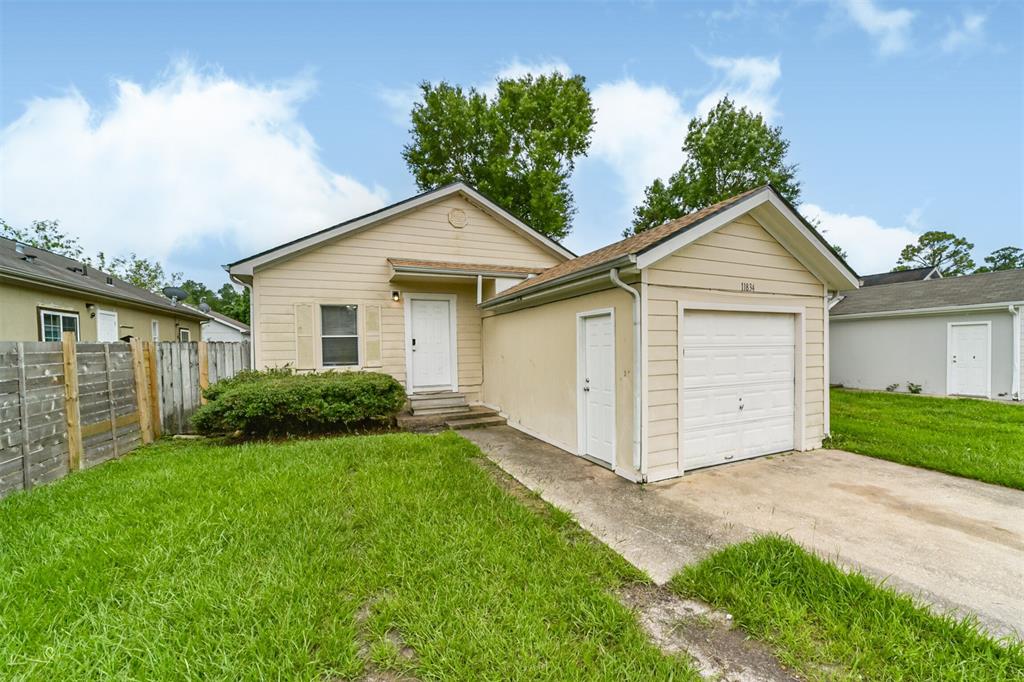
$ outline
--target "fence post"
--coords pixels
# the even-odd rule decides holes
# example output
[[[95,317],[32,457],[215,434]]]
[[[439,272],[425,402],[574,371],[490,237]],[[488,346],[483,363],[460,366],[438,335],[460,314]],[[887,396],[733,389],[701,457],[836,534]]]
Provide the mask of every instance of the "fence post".
[[[67,429],[67,439],[69,454],[69,470],[74,471],[81,468],[82,453],[82,442],[78,382],[78,373],[76,347],[76,336],[74,332],[64,332],[62,339],[62,351],[64,371],[65,401],[65,418]]]
[[[209,364],[208,345],[206,341],[199,341],[197,344],[197,352],[199,368],[199,376],[200,404],[205,404],[206,400],[203,394],[209,386]]]
[[[112,381],[111,368],[110,343],[105,343],[104,348],[105,368],[110,425],[113,450],[113,455],[115,458],[119,456],[119,450],[117,436],[117,423]]]
[[[149,399],[150,393],[146,384],[146,374],[143,363],[144,358],[141,343],[138,339],[133,338],[129,341],[131,353],[136,396],[136,405],[142,439],[144,444],[153,443],[154,437],[151,421],[151,409],[149,405]]]
[[[159,380],[157,361],[158,349],[158,342],[146,342],[144,354],[148,376],[148,395],[151,417],[150,421],[151,433],[154,440],[160,438],[162,434],[162,414],[160,405]]]
[[[23,490],[29,490],[32,486],[29,456],[29,421],[27,395],[27,383],[24,350],[24,343],[18,341],[17,345],[18,363],[18,383],[22,437],[21,448],[22,460]]]

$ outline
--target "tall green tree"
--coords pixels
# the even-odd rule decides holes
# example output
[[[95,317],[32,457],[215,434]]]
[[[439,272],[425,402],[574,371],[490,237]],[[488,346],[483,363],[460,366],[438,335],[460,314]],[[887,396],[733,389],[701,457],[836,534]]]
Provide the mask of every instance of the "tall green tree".
[[[983,259],[986,264],[978,268],[975,272],[980,273],[1013,269],[1024,268],[1024,249],[1011,246],[1007,246],[994,251]]]
[[[77,237],[65,233],[60,227],[59,220],[34,220],[28,228],[16,228],[0,218],[0,236],[11,239],[76,260],[81,260],[84,251]]]
[[[557,74],[498,80],[496,93],[492,98],[474,88],[466,89],[443,81],[436,85],[426,82],[420,85],[422,100],[414,104],[411,114],[411,141],[404,147],[403,156],[419,188],[425,191],[459,180],[469,183],[548,237],[562,239],[569,233],[576,206],[568,184],[577,158],[587,153],[594,123],[594,110],[583,76],[567,77]]]
[[[949,232],[935,230],[926,232],[920,236],[917,242],[906,246],[902,249],[898,263],[892,271],[898,271],[922,267],[938,267],[943,276],[957,276],[967,274],[975,269],[975,263],[971,255],[974,244]]]
[[[796,179],[797,166],[786,159],[790,144],[783,136],[781,127],[769,125],[760,114],[753,113],[745,107],[737,107],[731,98],[725,97],[705,117],[691,119],[682,147],[685,157],[682,167],[666,181],[657,178],[646,189],[643,203],[634,208],[634,218],[631,228],[624,232],[624,236],[637,233],[769,182],[792,204],[798,204],[800,196],[800,184]]]

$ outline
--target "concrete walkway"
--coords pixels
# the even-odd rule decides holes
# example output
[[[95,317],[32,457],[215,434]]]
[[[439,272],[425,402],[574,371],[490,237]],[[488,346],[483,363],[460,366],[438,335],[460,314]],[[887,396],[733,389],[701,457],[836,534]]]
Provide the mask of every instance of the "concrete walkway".
[[[855,568],[945,610],[974,614],[994,635],[1024,634],[1024,492],[835,450],[826,450],[762,458],[690,473],[678,479],[642,486],[629,482],[604,469],[508,427],[461,432],[516,479],[554,505],[573,514],[581,525],[662,584],[678,570],[716,549],[763,532],[783,533],[835,562]]]

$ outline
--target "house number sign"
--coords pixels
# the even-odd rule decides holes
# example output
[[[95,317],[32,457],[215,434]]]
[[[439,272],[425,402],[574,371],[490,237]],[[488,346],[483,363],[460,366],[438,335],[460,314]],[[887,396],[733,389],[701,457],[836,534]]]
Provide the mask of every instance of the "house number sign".
[[[755,286],[753,282],[741,282],[741,292],[749,292],[751,293],[755,292]]]

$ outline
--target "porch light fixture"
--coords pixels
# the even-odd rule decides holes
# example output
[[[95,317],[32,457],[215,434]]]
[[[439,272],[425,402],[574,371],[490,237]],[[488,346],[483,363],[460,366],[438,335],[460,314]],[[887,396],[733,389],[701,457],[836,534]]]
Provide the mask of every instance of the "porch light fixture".
[[[391,293],[392,300],[395,302],[399,302],[400,300],[400,292],[394,289]]]

